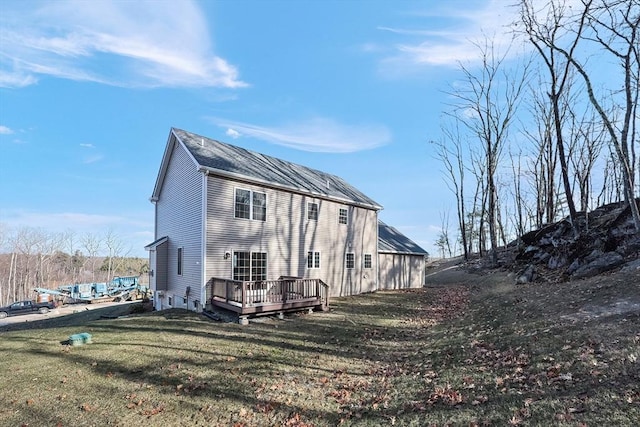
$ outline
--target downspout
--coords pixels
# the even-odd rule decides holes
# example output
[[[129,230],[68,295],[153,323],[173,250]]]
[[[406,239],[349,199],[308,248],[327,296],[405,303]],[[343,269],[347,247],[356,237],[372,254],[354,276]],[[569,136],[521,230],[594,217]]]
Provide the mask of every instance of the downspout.
[[[201,199],[202,209],[201,216],[202,214],[201,222],[202,226],[201,233],[201,252],[200,256],[201,262],[201,286],[200,290],[201,294],[200,303],[197,311],[201,311],[205,308],[207,303],[206,298],[206,292],[207,280],[206,276],[207,266],[207,195],[207,186],[208,180],[206,172],[202,172],[202,195]]]
[[[378,217],[379,213],[379,210],[376,210],[375,219],[375,243],[376,265],[376,271],[375,275],[376,285],[376,291],[380,290],[380,280],[379,273],[380,269],[379,265],[380,261],[379,254],[379,221]]]

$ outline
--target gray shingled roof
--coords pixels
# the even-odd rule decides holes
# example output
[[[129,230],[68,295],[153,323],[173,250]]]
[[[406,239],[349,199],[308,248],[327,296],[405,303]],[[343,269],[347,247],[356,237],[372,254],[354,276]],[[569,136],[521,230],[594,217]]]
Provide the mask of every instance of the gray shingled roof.
[[[401,233],[396,229],[379,220],[378,223],[378,246],[379,252],[383,252],[400,253],[422,255],[428,256],[428,252],[423,249],[410,239]]]
[[[311,193],[371,207],[377,209],[382,209],[380,205],[349,184],[340,177],[283,160],[211,139],[179,129],[173,128],[172,132],[184,145],[191,153],[199,165],[214,173],[218,171],[243,177],[251,181],[255,181],[296,190],[305,193]]]

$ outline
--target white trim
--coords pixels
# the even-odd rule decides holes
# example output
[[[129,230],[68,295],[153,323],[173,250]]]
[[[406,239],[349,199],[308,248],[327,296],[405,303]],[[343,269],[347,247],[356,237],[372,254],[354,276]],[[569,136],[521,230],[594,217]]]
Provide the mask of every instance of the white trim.
[[[169,160],[173,153],[176,143],[178,143],[186,152],[188,156],[201,173],[199,164],[191,152],[175,133],[175,128],[171,127],[169,135],[165,148],[154,188],[150,201],[153,203],[158,202],[160,190],[163,185],[169,165]]]
[[[316,270],[320,269],[322,264],[321,259],[321,251],[318,251],[308,250],[307,253],[305,265],[307,270]],[[309,265],[309,254],[311,254],[312,265],[310,268]],[[318,259],[318,266],[315,266],[315,257],[317,253]]]
[[[262,191],[254,190],[249,188],[245,188],[237,186],[234,186],[233,197],[233,209],[232,218],[235,219],[256,221],[263,222],[267,222],[268,204],[268,195],[266,191]],[[239,217],[236,216],[236,193],[238,190],[249,191],[249,218]],[[265,201],[265,219],[254,219],[254,215],[253,208],[254,208],[253,197],[254,193],[263,194]]]
[[[164,237],[158,239],[151,243],[146,246],[145,245],[145,250],[150,251],[154,251],[157,247],[158,246],[164,243],[168,240],[168,236],[164,236]]]
[[[234,266],[235,255],[238,253],[249,253],[248,263],[249,261],[249,281],[253,281],[258,280],[253,277],[252,272],[254,267],[253,264],[253,254],[265,254],[265,269],[265,279],[258,279],[261,280],[267,280],[268,276],[269,264],[269,258],[268,251],[264,250],[258,250],[254,251],[250,250],[231,250],[231,271],[230,278],[236,281],[234,272],[235,264]]]
[[[319,203],[315,201],[307,201],[306,204],[306,220],[309,221],[319,221]],[[315,205],[316,207],[316,218],[309,218],[309,215],[311,211],[310,206],[311,205]]]
[[[362,268],[365,269],[372,269],[373,267],[373,255],[370,253],[365,253],[363,254],[362,263]],[[366,265],[366,257],[369,256],[371,265],[368,268]]]
[[[338,224],[341,225],[348,225],[349,223],[349,210],[347,206],[343,206],[345,207],[338,207]],[[342,210],[346,211],[346,223],[341,222],[341,211],[344,211]]]
[[[376,220],[375,233],[375,257],[376,261],[375,266],[375,288],[380,290],[380,262],[379,239],[379,228],[380,230],[379,222],[379,211],[377,211],[375,216]]]

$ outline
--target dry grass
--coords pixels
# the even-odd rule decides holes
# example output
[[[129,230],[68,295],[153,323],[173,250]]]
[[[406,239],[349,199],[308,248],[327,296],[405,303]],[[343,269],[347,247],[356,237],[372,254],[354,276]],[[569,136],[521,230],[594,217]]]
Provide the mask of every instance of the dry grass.
[[[640,283],[638,276],[619,279],[612,276],[597,280],[556,285],[551,289],[536,284],[515,288],[509,280],[463,280],[464,284],[401,292],[383,292],[332,301],[332,312],[290,316],[284,321],[264,318],[247,326],[213,322],[198,314],[177,310],[112,319],[86,319],[42,323],[36,328],[1,332],[0,426],[129,426],[218,425],[222,426],[449,425],[636,425],[640,417],[640,345],[639,321]],[[91,332],[94,343],[72,348],[62,344],[72,333]]]

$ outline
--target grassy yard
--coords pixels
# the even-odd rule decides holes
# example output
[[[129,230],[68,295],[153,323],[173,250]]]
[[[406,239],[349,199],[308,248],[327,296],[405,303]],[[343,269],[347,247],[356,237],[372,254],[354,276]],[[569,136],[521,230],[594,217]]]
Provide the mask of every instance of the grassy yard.
[[[263,318],[246,326],[212,321],[200,315],[180,310],[133,315],[116,319],[48,321],[34,328],[0,332],[0,373],[0,426],[242,426],[431,425],[480,426],[484,425],[635,426],[640,419],[640,280],[610,278],[556,285],[551,289],[542,285],[512,286],[512,280],[481,283],[477,281],[410,291],[384,292],[332,300],[331,312],[289,316],[284,320]],[[62,343],[71,335],[80,332],[92,333],[93,343],[73,348]]]

